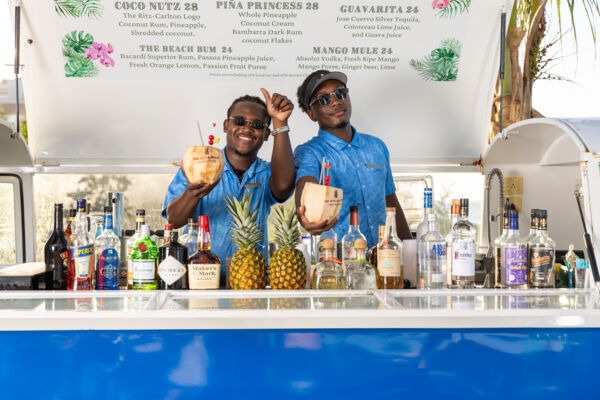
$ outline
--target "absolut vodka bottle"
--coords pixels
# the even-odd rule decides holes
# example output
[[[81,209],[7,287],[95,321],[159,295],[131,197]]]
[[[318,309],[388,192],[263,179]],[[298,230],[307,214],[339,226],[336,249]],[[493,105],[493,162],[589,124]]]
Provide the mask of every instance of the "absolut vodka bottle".
[[[460,199],[460,217],[456,224],[453,226],[451,252],[451,288],[473,288],[475,275],[475,246],[476,230],[472,223],[468,220],[469,210],[469,203],[468,199]]]
[[[420,237],[417,244],[418,254],[418,288],[423,289],[440,289],[446,287],[446,244],[444,239],[438,231],[436,221],[436,215],[432,213],[427,215],[428,223],[427,232]]]
[[[508,233],[502,247],[502,264],[500,284],[501,287],[520,288],[527,288],[527,243],[519,236],[518,213],[516,210],[511,210],[509,213],[510,224]]]

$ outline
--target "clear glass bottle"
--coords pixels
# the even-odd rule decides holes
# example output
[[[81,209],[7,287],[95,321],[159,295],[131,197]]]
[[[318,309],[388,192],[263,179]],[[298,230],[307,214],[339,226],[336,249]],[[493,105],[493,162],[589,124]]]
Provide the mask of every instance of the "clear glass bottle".
[[[346,289],[367,290],[376,289],[377,287],[376,275],[374,267],[366,261],[366,248],[356,250],[356,258],[347,262],[346,267]]]
[[[544,288],[553,287],[554,283],[551,280],[552,270],[555,264],[555,242],[548,236],[547,229],[547,210],[539,210],[539,232],[535,237],[531,238],[528,244],[529,284],[531,288]]]
[[[71,236],[72,242],[69,253],[69,264],[68,273],[67,290],[91,290],[94,288],[93,281],[94,276],[93,272],[94,266],[94,240],[88,232],[88,225],[86,215],[86,199],[77,199],[77,214],[74,222],[75,226]]]
[[[45,271],[45,290],[65,290],[67,286],[68,254],[69,249],[63,228],[63,204],[54,204],[54,229],[44,247]]]
[[[323,245],[324,241],[329,247],[329,243],[333,243],[334,254],[337,258],[337,245],[338,241],[337,234],[333,228],[329,230],[322,233],[318,237],[316,248],[317,248],[317,255],[316,259],[317,263],[323,260],[324,256]]]
[[[136,227],[134,235],[130,237],[127,241],[127,289],[133,289],[133,272],[131,254],[132,256],[133,249],[137,241],[141,239],[141,228],[145,223],[145,210],[139,208],[136,212]]]
[[[424,199],[423,216],[423,220],[418,224],[417,229],[416,238],[417,240],[427,232],[429,227],[428,222],[428,215],[433,213],[432,202],[432,188],[424,188]]]
[[[519,236],[518,213],[516,210],[509,210],[509,231],[502,245],[502,264],[500,284],[501,287],[516,288],[527,288],[527,243]]]
[[[476,235],[476,230],[473,224],[468,220],[469,212],[469,200],[464,198],[460,200],[460,216],[453,228],[451,251],[451,288],[473,288],[475,275],[475,257]]]
[[[386,231],[382,240],[378,243],[377,250],[377,287],[380,289],[401,289],[404,287],[403,276],[404,269],[403,258],[403,247],[402,243],[398,237],[396,231],[395,208],[389,206],[386,210]]]
[[[221,282],[221,261],[218,256],[211,252],[211,237],[209,223],[209,217],[205,215],[200,215],[198,225],[200,228],[198,236],[197,251],[188,259],[188,281],[189,289],[219,289]]]
[[[158,255],[156,243],[150,238],[151,232],[149,225],[142,225],[140,236],[142,237],[135,243],[131,257],[132,261],[133,279],[133,290],[156,290],[157,286],[157,263]]]
[[[453,239],[453,228],[457,221],[458,222],[460,211],[460,201],[457,199],[453,199],[451,205],[451,219],[450,228],[449,232],[446,237],[446,286],[449,288],[452,282],[451,277],[452,253],[451,247]]]
[[[418,288],[423,289],[441,289],[446,287],[446,245],[445,240],[438,231],[435,214],[431,213],[427,215],[428,221],[428,225],[427,232],[420,237],[417,242],[418,258]]]
[[[358,206],[350,206],[349,229],[342,239],[342,260],[345,270],[349,261],[356,260],[358,251],[366,251],[367,246],[366,237],[360,232],[359,223]]]
[[[321,290],[344,289],[345,285],[344,274],[342,263],[335,255],[335,249],[331,240],[323,242],[323,260],[315,266],[312,288]]]
[[[494,288],[501,288],[502,264],[502,247],[506,238],[508,234],[510,223],[508,214],[510,210],[506,207],[503,214],[503,230],[501,235],[495,239],[494,244],[495,267],[494,276]]]
[[[187,258],[188,260],[187,248],[178,242],[178,232],[172,232],[172,224],[165,224],[164,244],[158,250],[158,279],[157,284],[159,290],[172,290],[187,289]]]
[[[180,243],[187,247],[188,251],[188,255],[191,257],[198,250],[198,246],[197,248],[199,238],[198,235],[198,223],[192,218],[188,218],[187,228],[188,230],[186,234],[182,235]]]
[[[120,240],[113,230],[113,222],[112,207],[108,206],[104,208],[104,216],[103,229],[99,236],[95,239],[96,259],[96,289],[101,290],[118,290],[118,270],[120,255]]]

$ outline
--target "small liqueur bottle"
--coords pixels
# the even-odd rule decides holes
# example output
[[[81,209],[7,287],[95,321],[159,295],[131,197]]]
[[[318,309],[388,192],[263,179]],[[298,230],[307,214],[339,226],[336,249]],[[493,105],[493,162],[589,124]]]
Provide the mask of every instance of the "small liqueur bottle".
[[[502,264],[502,247],[507,235],[508,235],[510,223],[509,218],[509,212],[508,201],[504,211],[503,216],[503,229],[502,233],[499,237],[495,239],[494,244],[495,263],[494,280],[494,288],[501,288]]]
[[[346,265],[346,289],[365,290],[376,289],[377,287],[376,275],[374,267],[366,261],[366,245],[365,247],[356,249],[356,259],[348,261]]]
[[[527,288],[527,243],[519,236],[518,213],[516,210],[509,210],[509,231],[503,243],[502,250],[502,264],[500,284],[501,287],[516,288]]]
[[[453,199],[451,206],[451,217],[450,230],[446,237],[446,285],[449,289],[452,284],[451,275],[452,255],[452,251],[451,246],[454,238],[453,233],[453,228],[457,221],[458,222],[460,211],[460,201],[457,199]]]
[[[70,245],[71,243],[72,227],[72,223],[74,220],[76,216],[77,210],[75,209],[70,209],[69,212],[68,222],[67,227],[65,230],[65,236],[68,244]]]
[[[102,233],[96,239],[95,243],[96,253],[96,290],[118,290],[118,269],[120,257],[120,240],[113,230],[113,222],[112,207],[108,206],[104,208],[104,221]]]
[[[416,236],[417,240],[427,232],[429,227],[428,222],[428,215],[433,213],[432,204],[432,188],[424,188],[424,200],[423,215],[423,219],[417,227],[417,232]]]
[[[335,250],[333,240],[325,239],[322,244],[323,256],[323,260],[315,266],[314,274],[312,284],[312,289],[327,290],[344,289],[345,284],[344,279],[344,273],[342,263],[335,255]]]
[[[428,221],[428,225],[427,232],[420,237],[417,244],[418,254],[418,288],[423,289],[441,289],[446,287],[446,245],[445,240],[438,231],[436,221],[436,215],[432,213],[427,215]]]
[[[86,215],[86,199],[77,199],[77,214],[74,221],[75,225],[72,235],[72,243],[69,254],[69,262],[67,288],[69,290],[93,290],[93,284],[94,252],[94,240],[88,232],[88,227]]]
[[[187,289],[187,248],[178,242],[178,232],[172,232],[172,224],[165,224],[164,244],[158,250],[158,289],[163,290],[174,290]]]
[[[460,216],[453,228],[453,238],[451,248],[452,255],[451,266],[451,288],[474,288],[475,266],[475,246],[476,230],[472,223],[468,220],[469,212],[469,200],[464,198],[460,200]]]
[[[68,255],[69,249],[63,228],[63,204],[54,204],[54,227],[53,231],[45,245],[44,249],[45,267],[45,290],[65,290],[67,286]]]
[[[528,242],[529,285],[533,288],[546,288],[554,286],[550,279],[555,262],[555,242],[548,236],[547,229],[547,210],[538,210],[539,219],[539,233]]]
[[[193,218],[188,218],[187,228],[188,230],[186,234],[182,235],[181,240],[181,244],[187,247],[188,251],[188,255],[191,257],[197,251],[198,237],[198,225]]]
[[[218,256],[211,252],[211,237],[209,225],[209,217],[205,215],[200,215],[198,223],[199,229],[198,236],[197,251],[188,259],[188,281],[189,289],[218,289],[220,285],[220,281],[221,261]]]
[[[386,231],[384,236],[377,246],[377,277],[378,281],[377,287],[380,289],[401,289],[404,287],[403,274],[403,247],[402,243],[398,237],[396,231],[395,208],[391,207],[386,208]]]
[[[151,231],[149,225],[142,225],[140,236],[142,237],[135,243],[131,257],[132,261],[133,281],[133,290],[155,290],[157,286],[157,260],[158,256],[156,243],[150,237]]]
[[[357,250],[365,250],[366,252],[366,237],[360,232],[359,223],[358,206],[350,206],[349,229],[342,239],[342,257],[343,267],[346,268],[348,262],[357,258]],[[358,249],[356,248],[357,243],[361,247]]]
[[[145,223],[145,210],[139,208],[136,212],[136,227],[134,235],[129,238],[126,243],[127,249],[127,289],[133,289],[133,273],[132,260],[131,256],[133,252],[134,247],[137,241],[141,239],[141,228]]]

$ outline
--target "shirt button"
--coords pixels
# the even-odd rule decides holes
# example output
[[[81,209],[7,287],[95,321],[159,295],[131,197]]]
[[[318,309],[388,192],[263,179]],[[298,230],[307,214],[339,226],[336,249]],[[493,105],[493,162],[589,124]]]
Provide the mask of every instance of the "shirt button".
[[[366,188],[366,186],[364,185],[362,185],[362,188]]]
[[[365,207],[368,209],[370,209],[370,206]],[[364,188],[364,185],[363,186]]]
[[[351,146],[349,143],[348,145],[349,149]]]

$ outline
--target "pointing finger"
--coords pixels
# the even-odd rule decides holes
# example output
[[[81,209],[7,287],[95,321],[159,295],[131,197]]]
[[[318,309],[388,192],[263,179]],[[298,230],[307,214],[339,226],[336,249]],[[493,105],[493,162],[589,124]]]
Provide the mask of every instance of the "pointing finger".
[[[271,98],[268,91],[266,89],[262,88],[260,90],[262,93],[265,99],[267,106],[270,106],[271,104]]]

